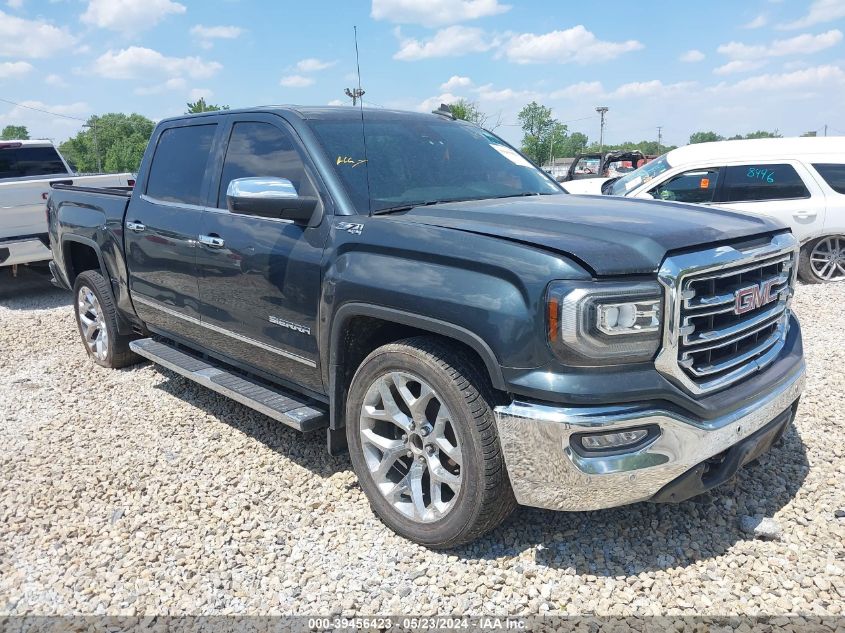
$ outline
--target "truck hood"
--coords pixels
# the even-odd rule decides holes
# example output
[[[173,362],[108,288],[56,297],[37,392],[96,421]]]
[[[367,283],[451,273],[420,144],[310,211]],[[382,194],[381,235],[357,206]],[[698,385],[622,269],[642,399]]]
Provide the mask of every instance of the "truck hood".
[[[426,224],[515,241],[567,254],[587,265],[596,275],[644,274],[657,271],[667,252],[694,247],[704,248],[713,244],[783,230],[783,225],[765,217],[695,205],[603,196],[573,196],[555,195],[448,203],[416,208],[403,215],[400,221]]]
[[[569,194],[602,195],[602,185],[610,179],[608,178],[587,178],[576,180],[568,181],[560,184]]]

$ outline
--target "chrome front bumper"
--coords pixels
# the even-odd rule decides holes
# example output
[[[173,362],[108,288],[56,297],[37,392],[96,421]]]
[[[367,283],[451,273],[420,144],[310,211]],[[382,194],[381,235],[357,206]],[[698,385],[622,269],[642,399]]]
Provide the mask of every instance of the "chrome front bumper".
[[[788,382],[758,400],[722,417],[710,420],[693,419],[674,412],[638,404],[598,407],[557,407],[534,403],[516,402],[495,408],[497,427],[509,476],[517,501],[523,505],[559,510],[580,511],[608,508],[651,499],[662,488],[700,463],[723,452],[762,428],[792,406],[803,390],[805,379],[804,362]],[[571,449],[570,439],[573,434],[607,432],[647,425],[657,425],[661,433],[648,444],[631,452],[585,457]]]
[[[35,238],[24,239],[24,240],[4,242],[0,242],[0,266],[8,266],[48,260],[52,259],[52,253],[39,239]]]

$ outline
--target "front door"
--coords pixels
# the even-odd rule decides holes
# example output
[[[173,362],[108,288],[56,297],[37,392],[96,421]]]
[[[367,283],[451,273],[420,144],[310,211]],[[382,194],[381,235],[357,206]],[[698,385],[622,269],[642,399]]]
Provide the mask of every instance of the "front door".
[[[131,295],[137,313],[150,328],[194,341],[201,338],[198,326],[200,318],[196,263],[197,242],[209,179],[208,168],[217,124],[176,125],[163,130],[158,139],[143,192],[136,191],[129,206],[124,227],[125,243]]]
[[[206,347],[229,358],[318,392],[323,390],[317,366],[317,316],[321,279],[320,265],[329,222],[319,222],[323,211],[321,202],[310,226],[285,220],[231,213],[227,210],[226,192],[231,179],[250,177],[275,177],[289,179],[300,195],[321,197],[316,185],[316,172],[307,164],[294,133],[281,118],[273,115],[244,115],[231,118],[226,152],[219,181],[212,185],[208,212],[204,215],[200,232],[197,260],[202,316],[207,329]]]

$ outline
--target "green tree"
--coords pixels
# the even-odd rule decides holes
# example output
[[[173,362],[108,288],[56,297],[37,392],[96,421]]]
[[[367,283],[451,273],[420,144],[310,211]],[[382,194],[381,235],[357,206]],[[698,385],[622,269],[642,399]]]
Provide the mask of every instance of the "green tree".
[[[0,133],[0,140],[28,140],[30,137],[26,126],[10,125],[6,125]]]
[[[62,153],[82,173],[99,171],[101,165],[104,172],[136,172],[154,127],[153,121],[139,114],[108,113],[100,116],[91,116],[78,134],[59,146]]]
[[[705,132],[703,131],[692,133],[689,139],[689,144],[695,144],[707,142],[712,142],[726,140],[721,136],[714,132],[710,131]]]
[[[522,143],[522,152],[539,165],[546,163],[552,155],[564,155],[555,151],[555,144],[562,149],[567,135],[567,127],[552,117],[552,110],[533,101],[522,108],[518,115],[518,119],[524,132]]]
[[[573,132],[565,137],[560,145],[556,144],[553,150],[554,157],[573,157],[577,154],[584,152],[588,145],[589,141],[588,137],[584,134],[580,132]]]
[[[229,106],[225,105],[207,104],[204,98],[200,97],[196,102],[189,102],[186,104],[188,109],[185,114],[189,114],[207,112],[225,110],[229,110]]]
[[[487,119],[487,115],[480,111],[477,103],[464,99],[461,99],[449,105],[450,110],[455,118],[473,123],[479,126],[483,126]]]
[[[782,138],[782,136],[777,128],[772,132],[768,131],[760,130],[746,134],[744,138],[747,139],[778,138]]]

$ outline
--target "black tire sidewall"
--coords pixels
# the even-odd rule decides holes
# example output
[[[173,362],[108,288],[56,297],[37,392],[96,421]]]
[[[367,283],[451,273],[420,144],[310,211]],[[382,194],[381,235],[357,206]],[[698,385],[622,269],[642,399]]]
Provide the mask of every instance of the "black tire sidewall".
[[[408,348],[408,351],[378,351],[366,359],[353,378],[346,407],[347,438],[352,462],[360,484],[374,511],[395,532],[416,542],[432,547],[445,547],[454,541],[458,541],[480,513],[480,487],[483,476],[483,454],[480,438],[476,430],[464,395],[447,375],[438,367]],[[430,523],[415,522],[398,512],[377,488],[365,462],[360,437],[360,413],[367,390],[376,379],[390,372],[403,372],[417,375],[433,387],[453,416],[453,427],[462,445],[462,483],[456,503],[444,518]]]
[[[109,291],[105,288],[106,282],[100,272],[90,271],[85,271],[78,276],[73,286],[74,313],[79,333],[86,351],[92,361],[101,366],[110,368],[114,366],[115,347],[119,334],[117,330],[116,317],[111,296],[105,294]],[[89,288],[96,296],[103,314],[103,320],[106,326],[108,341],[106,359],[100,360],[94,355],[88,347],[81,324],[79,312],[79,291],[83,286]]]

